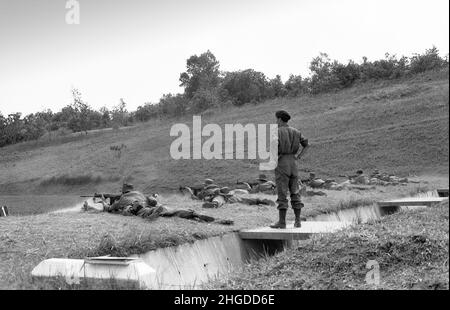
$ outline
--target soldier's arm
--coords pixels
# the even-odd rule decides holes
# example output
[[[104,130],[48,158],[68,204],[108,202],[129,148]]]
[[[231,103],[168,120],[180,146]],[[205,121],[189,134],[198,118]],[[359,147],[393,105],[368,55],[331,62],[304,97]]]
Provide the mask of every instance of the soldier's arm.
[[[102,194],[98,194],[99,197],[97,197],[101,199],[100,202],[103,206],[103,210],[106,211],[104,210],[109,210],[110,206],[111,205],[107,203],[106,200],[105,196]]]

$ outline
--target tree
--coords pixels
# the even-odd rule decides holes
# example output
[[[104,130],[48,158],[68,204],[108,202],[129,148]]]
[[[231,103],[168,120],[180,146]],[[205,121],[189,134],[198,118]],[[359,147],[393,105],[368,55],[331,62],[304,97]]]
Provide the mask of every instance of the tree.
[[[269,97],[271,93],[270,85],[266,77],[262,72],[258,72],[252,69],[248,69],[243,71],[228,72],[225,77],[222,83],[222,88],[224,88],[232,99],[235,105],[242,105],[251,102],[258,102]]]
[[[410,68],[411,66],[411,73],[415,74],[442,67],[447,63],[446,59],[439,56],[439,51],[434,45],[431,49],[427,49],[424,54],[415,54],[411,59]]]
[[[312,72],[310,85],[312,94],[316,94],[322,92],[331,90],[339,87],[339,82],[335,75],[332,72],[332,67],[333,65],[330,60],[326,53],[320,53],[320,55],[312,60],[310,64],[310,71]]]
[[[99,109],[99,111],[101,115],[101,127],[105,127],[104,128],[109,126],[111,122],[111,113],[108,109],[107,107],[103,107]]]
[[[331,69],[333,74],[337,79],[338,80],[341,87],[350,87],[356,80],[360,78],[360,70],[359,65],[352,61],[351,61],[346,65],[340,63],[336,61],[334,61],[334,62]]]
[[[287,92],[283,83],[280,75],[276,75],[276,77],[275,78],[270,80],[269,83],[272,94],[270,94],[274,97],[283,97],[285,96]]]
[[[4,130],[2,132],[2,140],[4,141],[5,145],[17,143],[23,141],[25,137],[24,133],[23,122],[21,118],[21,113],[14,113],[8,115],[4,122],[5,122]]]
[[[288,96],[296,97],[306,91],[302,77],[299,75],[295,75],[291,74],[286,82],[284,86]]]
[[[87,131],[92,128],[90,128],[89,119],[89,115],[92,111],[88,104],[83,101],[81,96],[81,92],[78,89],[74,88],[72,90],[73,102],[71,108],[68,124],[68,128],[75,132],[84,131],[87,135]]]
[[[172,116],[178,116],[186,112],[189,104],[189,102],[183,95],[179,94],[174,95],[169,93],[170,94],[164,94],[160,101],[158,105],[160,110],[160,113]]]
[[[152,118],[156,118],[158,115],[158,104],[145,103],[143,106],[138,106],[137,110],[134,113],[135,119],[136,119],[141,122],[145,122],[151,119]]]
[[[6,119],[2,114],[0,111],[0,147],[4,146],[7,144],[6,135],[7,120]]]
[[[112,122],[117,126],[127,126],[128,124],[128,112],[126,108],[126,103],[123,98],[121,98],[119,104],[113,108],[111,114],[112,118]]]
[[[186,72],[180,73],[180,86],[185,87],[185,96],[190,99],[194,97],[195,92],[201,89],[205,89],[209,90],[217,87],[220,81],[219,74],[219,62],[209,50],[199,56],[195,55],[192,56],[188,59],[186,64],[187,68]]]

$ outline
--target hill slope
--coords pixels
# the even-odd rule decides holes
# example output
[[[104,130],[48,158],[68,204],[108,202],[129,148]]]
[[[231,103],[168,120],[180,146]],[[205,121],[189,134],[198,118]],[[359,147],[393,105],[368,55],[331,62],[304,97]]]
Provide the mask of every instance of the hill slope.
[[[301,164],[302,171],[315,171],[318,175],[335,177],[340,174],[351,174],[358,168],[368,170],[375,168],[403,175],[415,174],[448,175],[449,143],[449,85],[448,70],[432,72],[409,79],[392,82],[369,83],[333,94],[289,99],[277,99],[260,104],[226,108],[204,113],[201,123],[216,123],[222,126],[227,123],[274,123],[274,111],[285,108],[293,115],[291,125],[300,129],[313,146]],[[94,191],[115,191],[124,179],[134,183],[139,189],[149,192],[176,190],[179,185],[196,183],[209,176],[221,184],[234,184],[237,179],[252,179],[258,175],[258,160],[172,160],[168,149],[175,138],[169,135],[171,126],[176,123],[192,124],[192,116],[186,116],[175,120],[157,120],[128,129],[90,133],[86,136],[67,137],[57,141],[41,141],[0,148],[0,194],[19,194],[90,193]],[[127,146],[119,159],[109,146],[123,144]]]

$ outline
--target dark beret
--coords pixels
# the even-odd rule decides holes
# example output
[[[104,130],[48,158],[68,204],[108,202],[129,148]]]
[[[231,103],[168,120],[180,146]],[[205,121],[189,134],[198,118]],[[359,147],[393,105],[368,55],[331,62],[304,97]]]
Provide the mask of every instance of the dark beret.
[[[291,118],[291,117],[288,112],[287,112],[283,110],[279,110],[281,111],[277,111],[275,114],[276,117],[281,119],[284,122],[288,122]]]
[[[122,187],[122,192],[129,191],[130,191],[134,190],[134,186],[133,185],[128,183],[124,183]]]

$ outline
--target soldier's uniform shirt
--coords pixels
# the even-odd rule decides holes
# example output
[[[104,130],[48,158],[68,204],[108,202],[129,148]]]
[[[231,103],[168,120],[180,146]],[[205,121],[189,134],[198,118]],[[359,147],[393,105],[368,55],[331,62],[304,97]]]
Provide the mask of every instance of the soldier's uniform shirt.
[[[277,201],[278,205],[278,209],[288,209],[288,201],[287,196],[289,191],[291,198],[291,204],[294,209],[301,209],[303,205],[300,198],[300,193],[297,162],[295,156],[299,151],[301,146],[305,148],[308,144],[308,141],[302,137],[300,131],[285,124],[278,126],[278,164],[275,170],[276,185],[278,197]]]
[[[114,202],[109,208],[108,212],[119,212],[124,211],[126,207],[132,206],[136,209],[139,209],[148,207],[152,207],[156,206],[157,202],[154,198],[150,197],[146,197],[145,195],[138,191],[128,191],[130,192],[123,193],[118,201]]]

